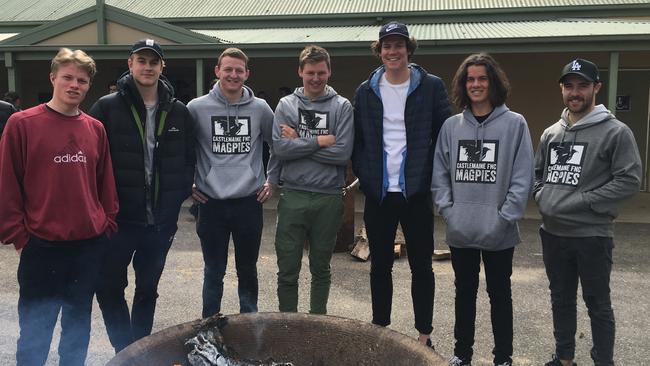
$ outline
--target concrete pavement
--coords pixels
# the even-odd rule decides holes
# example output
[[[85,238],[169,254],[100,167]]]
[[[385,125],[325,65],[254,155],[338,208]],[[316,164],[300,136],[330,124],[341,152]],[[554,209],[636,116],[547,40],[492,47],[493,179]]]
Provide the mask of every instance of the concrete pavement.
[[[650,271],[650,247],[647,239],[650,235],[650,194],[642,193],[626,204],[616,228],[613,272],[612,277],[612,296],[617,322],[616,362],[621,365],[645,365],[650,359],[650,346],[647,341],[650,322],[647,316],[650,312],[650,295],[647,278]],[[515,325],[514,360],[516,365],[540,365],[547,361],[553,351],[553,343],[548,285],[542,262],[540,240],[537,232],[540,223],[532,206],[520,226],[523,242],[515,251],[514,268],[512,277]],[[192,219],[185,208],[179,222],[179,231],[167,261],[167,265],[160,284],[154,331],[198,318],[201,312],[202,258]],[[346,253],[334,254],[332,262],[332,285],[329,307],[329,314],[367,321],[371,320],[369,281],[369,263],[359,262]],[[12,247],[2,246],[0,253],[0,365],[15,365],[14,353],[19,330],[16,307],[18,295],[16,276],[18,257]],[[437,350],[446,358],[453,353],[453,321],[454,307],[453,272],[449,261],[433,262],[436,275],[436,289],[433,339]],[[260,295],[259,311],[273,311],[277,310],[276,287],[276,265],[273,245],[276,219],[273,201],[265,205],[265,224],[259,262]],[[392,329],[415,337],[410,291],[410,274],[407,259],[398,259],[394,267],[394,292]],[[478,296],[475,356],[475,365],[491,365],[492,340],[488,300],[482,278]],[[87,364],[92,366],[105,364],[113,355],[98,308],[95,303],[92,324],[92,334]],[[579,365],[590,365],[589,352],[591,337],[589,322],[583,302],[579,298],[576,360]],[[238,312],[238,305],[233,253],[231,249],[222,310],[226,314]],[[308,311],[309,278],[308,263],[305,256],[300,281],[300,311]],[[47,365],[58,365],[56,350],[60,330],[57,326]],[[444,249],[444,225],[436,218],[436,249]],[[362,224],[361,206],[357,205],[356,225]],[[127,290],[127,298],[132,298],[134,289],[131,285]]]

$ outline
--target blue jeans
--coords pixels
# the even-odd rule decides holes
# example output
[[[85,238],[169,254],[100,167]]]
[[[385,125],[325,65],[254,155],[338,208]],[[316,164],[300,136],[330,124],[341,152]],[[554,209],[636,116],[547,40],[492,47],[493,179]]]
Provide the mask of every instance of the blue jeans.
[[[110,238],[110,246],[107,251],[103,265],[100,285],[97,291],[97,300],[101,309],[109,339],[116,352],[118,352],[136,340],[151,334],[157,298],[157,289],[164,267],[167,255],[174,238],[177,229],[176,224],[163,226],[150,226],[144,227],[121,224],[118,231]],[[128,286],[127,269],[132,260],[135,274],[135,290],[132,309],[130,314],[123,290]]]
[[[61,335],[58,350],[61,365],[82,366],[85,360],[90,336],[92,301],[104,252],[107,247],[107,239],[104,235],[91,239],[61,242],[51,242],[32,237],[22,252],[18,269],[19,296],[18,307],[20,334],[17,344],[16,360],[18,366],[40,366],[45,364],[48,354],[54,328],[59,312],[61,312]]]
[[[513,344],[513,312],[511,290],[511,279],[514,248],[497,251],[491,251],[469,248],[460,248],[450,247],[452,266],[454,271],[456,295],[455,302],[455,321],[454,334],[456,341],[453,354],[469,362],[472,358],[475,332],[476,302],[478,288],[481,256],[484,264],[487,289],[490,300],[490,310],[492,327],[495,346],[493,350],[495,364],[500,364],[506,362],[512,362]]]
[[[373,324],[386,326],[390,324],[393,291],[392,270],[394,259],[394,242],[398,222],[402,226],[407,248],[407,254],[412,277],[411,290],[415,320],[415,327],[421,334],[430,334],[432,330],[432,324],[435,286],[434,275],[432,267],[433,243],[433,215],[430,195],[424,195],[417,197],[413,197],[408,201],[404,198],[401,192],[389,192],[381,203],[366,198],[364,213],[364,219],[369,242],[371,261],[370,281],[373,315]]]
[[[613,238],[609,237],[560,237],[539,229],[543,247],[543,256],[550,289],[553,315],[554,335],[556,342],[556,356],[561,359],[573,359],[575,350],[576,316],[576,303],[578,279],[582,285],[583,296],[591,322],[593,346],[591,352],[591,356],[596,366],[614,366],[613,355],[615,336],[615,320],[610,298],[610,278],[612,263]]]
[[[199,214],[196,227],[201,243],[204,261],[203,306],[202,317],[208,317],[220,312],[223,293],[223,279],[227,268],[229,240],[232,234],[235,253],[235,262],[238,280],[238,291],[240,307],[240,312],[257,312],[258,292],[257,263],[259,252],[263,223],[263,211],[262,204],[256,200],[256,196],[250,196],[236,199],[218,200],[210,199],[207,203],[199,205]]]

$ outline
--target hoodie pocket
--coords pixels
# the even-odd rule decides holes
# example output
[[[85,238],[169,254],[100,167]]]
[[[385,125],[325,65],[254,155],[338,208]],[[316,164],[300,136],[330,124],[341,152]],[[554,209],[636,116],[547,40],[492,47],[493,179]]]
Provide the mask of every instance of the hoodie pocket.
[[[611,218],[612,220],[619,216],[618,206],[619,202],[608,202],[606,203],[593,203],[589,205],[590,209],[596,213],[601,215],[605,215]]]
[[[549,217],[554,217],[559,219],[578,215],[593,214],[593,211],[586,202],[583,197],[583,193],[572,187],[568,188],[555,186],[549,186],[545,185],[538,193],[536,198],[540,213],[544,216]]]
[[[504,238],[508,228],[511,223],[504,219],[499,212],[496,204],[455,202],[451,208],[447,210],[448,216],[446,217],[447,227],[447,241],[451,244],[460,246],[466,245],[493,246],[501,242]]]
[[[211,167],[207,177],[208,184],[217,195],[219,199],[224,199],[240,197],[254,193],[258,187],[258,180],[249,165],[216,165]]]

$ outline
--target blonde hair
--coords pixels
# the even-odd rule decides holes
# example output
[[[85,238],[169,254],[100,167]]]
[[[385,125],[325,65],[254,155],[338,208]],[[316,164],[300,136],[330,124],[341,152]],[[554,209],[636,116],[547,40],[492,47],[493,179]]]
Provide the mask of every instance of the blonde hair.
[[[55,57],[51,60],[51,73],[55,74],[62,65],[66,65],[70,63],[73,63],[80,68],[88,73],[91,80],[96,74],[96,66],[95,61],[82,50],[75,50],[73,51],[68,48],[61,48]]]

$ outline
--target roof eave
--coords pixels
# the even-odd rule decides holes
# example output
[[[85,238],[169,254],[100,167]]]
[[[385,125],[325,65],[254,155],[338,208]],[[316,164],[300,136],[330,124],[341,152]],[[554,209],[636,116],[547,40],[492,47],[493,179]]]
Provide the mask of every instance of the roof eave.
[[[158,18],[159,20],[185,28],[204,29],[261,28],[272,27],[281,27],[304,26],[314,21],[327,21],[328,26],[361,25],[380,25],[392,19],[406,23],[453,23],[507,21],[545,20],[572,17],[573,18],[614,18],[637,17],[641,14],[650,14],[650,2],[645,4],[629,4],[522,8],[522,7],[432,11],[352,13],[338,14],[324,14],[243,16],[189,17],[178,17]]]
[[[575,52],[650,51],[650,35],[615,35],[611,36],[592,36],[548,37],[481,39],[447,40],[421,40],[416,54],[421,55],[450,54],[465,54],[481,51],[496,53],[542,53]],[[308,42],[302,43],[273,43],[227,44],[205,43],[165,45],[166,59],[190,59],[194,58],[213,59],[219,52],[227,47],[239,47],[245,50],[250,57],[294,57]],[[4,57],[4,52],[13,52],[15,60],[49,60],[53,54],[61,45],[22,46],[12,45],[0,45],[0,60]],[[328,49],[333,56],[371,56],[368,42],[323,42],[318,44]],[[96,59],[123,59],[128,52],[130,45],[81,45],[65,45],[64,46],[83,49]]]

